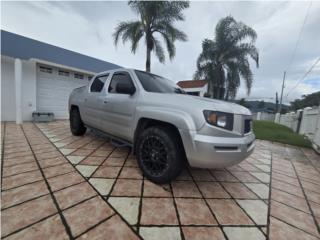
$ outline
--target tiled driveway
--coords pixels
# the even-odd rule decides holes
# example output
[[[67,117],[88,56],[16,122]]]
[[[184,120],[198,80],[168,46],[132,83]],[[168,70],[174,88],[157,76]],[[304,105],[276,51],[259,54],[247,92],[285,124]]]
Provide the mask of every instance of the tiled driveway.
[[[69,130],[68,122],[59,121],[48,124],[25,123],[22,127],[11,123],[2,124],[3,148],[1,202],[2,214],[1,221],[3,239],[136,239],[203,239],[256,240],[269,238],[274,240],[283,239],[319,239],[320,209],[320,158],[310,150],[294,148],[268,142],[258,141],[255,151],[250,158],[238,165],[227,169],[211,170],[188,169],[175,181],[168,185],[158,186],[143,178],[137,166],[136,161],[127,148],[115,148],[105,139],[89,132],[83,137],[73,137]]]

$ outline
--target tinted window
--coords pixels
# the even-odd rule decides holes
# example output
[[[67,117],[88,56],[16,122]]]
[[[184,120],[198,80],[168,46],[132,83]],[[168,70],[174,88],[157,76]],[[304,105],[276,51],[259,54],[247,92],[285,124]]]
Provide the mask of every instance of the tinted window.
[[[103,75],[105,76],[99,76],[95,78],[90,88],[90,91],[93,92],[101,92],[101,90],[102,90],[105,83],[108,77],[108,75]]]
[[[157,75],[151,74],[146,72],[135,70],[136,74],[138,77],[144,89],[149,92],[168,93],[186,93],[182,89],[177,86],[173,81],[166,79]]]
[[[111,80],[108,91],[111,93],[117,93],[116,89],[116,85],[119,83],[126,83],[134,85],[133,84],[131,78],[129,74],[125,72],[118,72],[114,74]]]

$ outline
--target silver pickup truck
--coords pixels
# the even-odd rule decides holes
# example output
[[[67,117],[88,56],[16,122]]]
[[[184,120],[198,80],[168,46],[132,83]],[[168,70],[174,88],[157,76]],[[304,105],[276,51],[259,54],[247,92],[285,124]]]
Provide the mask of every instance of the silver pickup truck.
[[[162,183],[169,182],[177,176],[188,162],[191,167],[208,168],[223,168],[239,163],[251,154],[254,148],[255,137],[252,131],[252,116],[249,110],[237,104],[189,95],[171,81],[160,76],[141,71],[130,69],[118,69],[97,74],[88,85],[74,90],[71,94],[69,100],[70,122],[71,132],[76,136],[85,134],[87,127],[99,130],[109,135],[111,138],[131,146],[137,158],[139,166],[147,178],[156,183]]]

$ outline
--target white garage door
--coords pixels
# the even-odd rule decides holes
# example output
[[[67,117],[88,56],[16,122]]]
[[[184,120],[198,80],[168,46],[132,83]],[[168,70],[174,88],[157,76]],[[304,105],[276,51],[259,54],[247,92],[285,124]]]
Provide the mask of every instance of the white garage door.
[[[84,74],[78,73],[73,72],[68,70],[55,68],[54,67],[38,65],[37,68],[37,111],[42,112],[53,112],[55,116],[55,119],[65,119],[69,118],[68,107],[68,100],[69,96],[73,89],[87,84],[89,76]]]

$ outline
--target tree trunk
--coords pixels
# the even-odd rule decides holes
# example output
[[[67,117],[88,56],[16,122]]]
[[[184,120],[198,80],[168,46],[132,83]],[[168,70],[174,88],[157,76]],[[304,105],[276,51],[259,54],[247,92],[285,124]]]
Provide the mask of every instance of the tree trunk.
[[[151,65],[150,67],[151,63],[151,50],[147,45],[146,63],[146,71],[149,72],[151,71]]]

